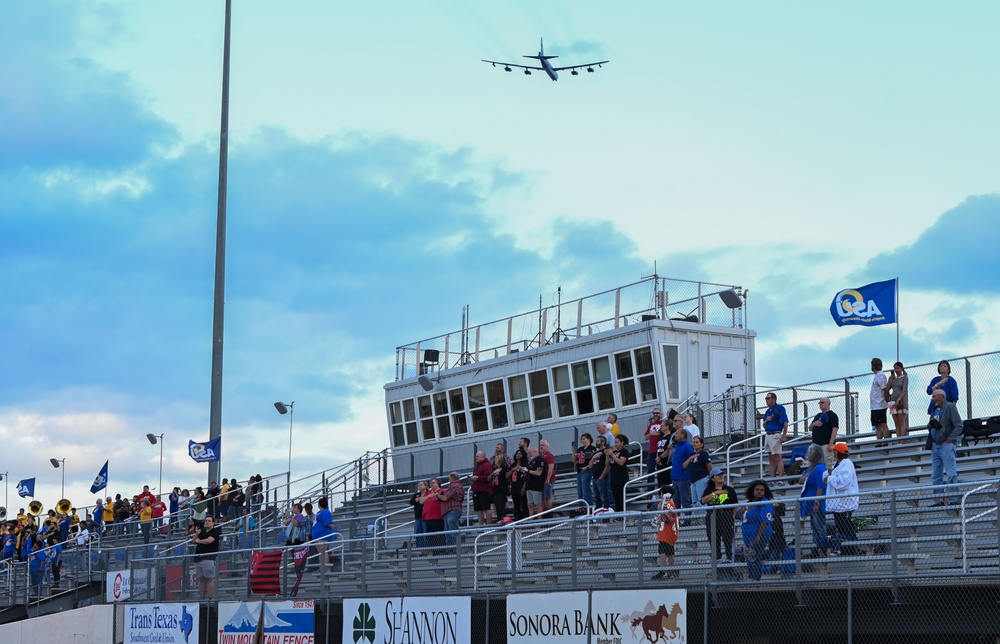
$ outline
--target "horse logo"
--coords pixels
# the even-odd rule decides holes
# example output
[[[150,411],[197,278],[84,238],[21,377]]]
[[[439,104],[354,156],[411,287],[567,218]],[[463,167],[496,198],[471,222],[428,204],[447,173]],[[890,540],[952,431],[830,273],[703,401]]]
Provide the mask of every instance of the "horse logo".
[[[641,627],[645,640],[653,644],[660,641],[667,643],[678,638],[683,642],[683,635],[678,624],[678,616],[683,614],[683,610],[678,602],[669,610],[662,604],[652,613],[632,619],[631,625],[634,633],[637,627]]]

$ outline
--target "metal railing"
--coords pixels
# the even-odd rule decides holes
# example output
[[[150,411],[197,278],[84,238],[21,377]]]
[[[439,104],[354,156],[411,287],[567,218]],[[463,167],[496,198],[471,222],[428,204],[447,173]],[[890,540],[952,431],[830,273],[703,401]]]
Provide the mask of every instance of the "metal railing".
[[[965,492],[962,497],[960,514],[961,530],[962,556],[962,571],[968,573],[968,544],[967,525],[972,522],[980,519],[990,514],[994,514],[998,511],[996,506],[987,509],[971,517],[967,518],[966,514],[967,506],[967,499],[972,495],[988,488],[994,487],[997,483],[986,483]]]
[[[542,535],[550,532],[556,528],[572,523],[589,520],[593,517],[590,504],[580,498],[514,522],[499,527],[486,530],[477,535],[474,541],[473,564],[474,573],[473,582],[473,591],[478,590],[479,570],[479,557],[499,550],[506,547],[509,554],[509,564],[513,569],[517,564],[519,547],[512,548],[512,540],[516,541],[518,546],[525,540],[536,539]],[[533,531],[525,537],[521,537],[520,527],[528,524],[538,528],[541,517],[548,515],[554,515],[564,509],[582,505],[586,511],[585,516],[572,518],[563,521],[542,523],[539,529]],[[507,531],[508,538],[505,544],[496,546],[480,553],[479,548],[479,540],[484,537],[502,531]],[[587,546],[590,547],[590,530],[587,530]]]

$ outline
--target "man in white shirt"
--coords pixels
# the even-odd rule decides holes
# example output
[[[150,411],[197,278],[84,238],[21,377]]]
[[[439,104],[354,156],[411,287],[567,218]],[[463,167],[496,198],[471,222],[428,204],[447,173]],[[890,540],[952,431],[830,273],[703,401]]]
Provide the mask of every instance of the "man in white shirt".
[[[76,536],[76,542],[78,547],[85,547],[89,544],[90,534],[88,528],[90,524],[86,523],[81,523],[80,528]]]
[[[887,424],[887,413],[888,403],[886,392],[888,385],[887,375],[882,371],[883,365],[881,358],[873,358],[871,362],[872,371],[875,375],[871,386],[870,399],[871,421],[872,425],[876,430],[876,439],[887,439],[892,436]]]

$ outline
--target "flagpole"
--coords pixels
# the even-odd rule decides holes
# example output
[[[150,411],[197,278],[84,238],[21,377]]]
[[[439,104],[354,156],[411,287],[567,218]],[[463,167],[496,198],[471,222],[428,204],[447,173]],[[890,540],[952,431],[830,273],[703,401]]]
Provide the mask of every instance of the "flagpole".
[[[899,277],[895,278],[896,283],[895,294],[896,332],[896,362],[900,360],[899,354],[900,342],[900,327],[899,318],[900,314],[899,307]]]

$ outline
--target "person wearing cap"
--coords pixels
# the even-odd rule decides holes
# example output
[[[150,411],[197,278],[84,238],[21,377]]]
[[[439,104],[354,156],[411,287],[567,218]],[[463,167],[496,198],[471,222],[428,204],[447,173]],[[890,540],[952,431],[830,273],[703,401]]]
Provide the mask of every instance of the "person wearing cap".
[[[776,393],[768,392],[765,397],[767,408],[763,417],[763,428],[765,432],[765,451],[768,455],[770,477],[784,477],[785,473],[782,452],[782,444],[787,440],[788,418],[784,407],[776,402]],[[777,482],[783,486],[783,481]]]
[[[827,494],[833,498],[827,498],[827,510],[833,513],[836,539],[838,544],[843,541],[856,541],[856,534],[853,523],[853,512],[859,508],[859,489],[857,476],[854,464],[849,457],[849,446],[844,442],[836,442],[832,450],[836,457],[836,463],[832,471],[825,472],[824,479],[827,485]],[[859,554],[858,547],[852,546],[840,546],[840,553],[846,555],[854,555]]]
[[[738,496],[736,490],[725,483],[725,471],[715,467],[709,474],[709,481],[700,500],[701,505],[712,507],[726,505],[735,506],[731,509],[716,509],[712,511],[705,524],[710,545],[712,541],[712,515],[715,515],[715,522],[717,533],[715,555],[720,563],[732,562],[734,537],[734,517],[735,507],[738,503]]]

